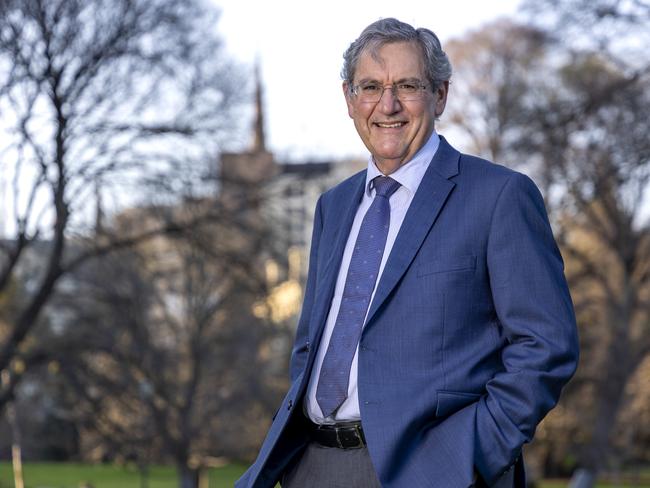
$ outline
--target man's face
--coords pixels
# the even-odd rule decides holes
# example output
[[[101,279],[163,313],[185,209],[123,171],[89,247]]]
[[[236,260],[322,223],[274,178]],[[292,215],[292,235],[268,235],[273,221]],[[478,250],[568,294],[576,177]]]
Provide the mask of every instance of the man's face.
[[[345,82],[343,86],[349,113],[362,140],[372,155],[377,166],[383,174],[391,174],[411,159],[422,146],[426,143],[434,128],[434,119],[444,111],[448,84],[444,84],[433,93],[425,74],[421,50],[416,44],[405,42],[397,42],[384,45],[378,49],[375,58],[369,51],[362,52],[356,67],[354,85],[373,82],[386,87],[407,80],[420,80],[427,88],[418,100],[400,101],[389,87],[385,89],[378,103],[361,102],[349,89],[349,85]]]

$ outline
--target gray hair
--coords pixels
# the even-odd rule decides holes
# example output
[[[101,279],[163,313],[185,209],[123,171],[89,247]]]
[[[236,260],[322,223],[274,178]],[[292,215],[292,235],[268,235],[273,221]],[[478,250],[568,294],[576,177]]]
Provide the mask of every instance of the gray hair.
[[[376,58],[378,49],[386,44],[396,42],[413,42],[421,47],[425,69],[425,74],[433,90],[437,89],[443,82],[450,80],[452,72],[451,64],[446,54],[442,49],[440,41],[434,32],[425,28],[416,29],[409,24],[400,21],[394,18],[385,18],[377,21],[366,27],[358,38],[352,42],[343,55],[344,63],[340,76],[352,86],[356,69],[360,56],[364,51],[369,50],[370,54]]]

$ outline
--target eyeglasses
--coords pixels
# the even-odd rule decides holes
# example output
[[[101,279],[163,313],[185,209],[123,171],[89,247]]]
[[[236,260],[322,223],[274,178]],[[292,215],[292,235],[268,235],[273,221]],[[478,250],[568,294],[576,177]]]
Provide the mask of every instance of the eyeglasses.
[[[354,86],[351,89],[352,94],[362,103],[376,103],[380,101],[385,89],[389,88],[396,97],[401,101],[411,101],[420,100],[426,91],[427,86],[418,80],[412,80],[384,86],[375,82],[362,83]]]

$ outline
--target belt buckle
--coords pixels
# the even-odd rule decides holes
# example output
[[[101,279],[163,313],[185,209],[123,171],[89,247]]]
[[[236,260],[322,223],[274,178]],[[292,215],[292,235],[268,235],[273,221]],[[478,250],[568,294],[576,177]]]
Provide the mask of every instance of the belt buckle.
[[[356,424],[351,426],[352,427],[351,431],[350,429],[345,427],[339,428],[335,428],[336,437],[337,443],[339,448],[346,449],[358,449],[364,447],[363,441],[360,430],[360,425]],[[346,432],[350,431],[353,434],[356,441],[354,444],[350,443],[348,444],[344,443],[341,437],[341,432]]]

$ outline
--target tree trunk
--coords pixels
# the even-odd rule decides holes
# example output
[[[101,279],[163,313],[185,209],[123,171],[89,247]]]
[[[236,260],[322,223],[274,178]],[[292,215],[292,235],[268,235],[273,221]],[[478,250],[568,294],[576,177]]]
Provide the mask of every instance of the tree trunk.
[[[595,485],[596,477],[596,473],[588,469],[579,469],[574,472],[572,477],[568,488],[591,488]]]
[[[198,488],[198,470],[191,468],[185,464],[178,465],[179,483],[179,488]]]
[[[634,373],[636,365],[631,359],[629,352],[630,348],[628,339],[626,334],[617,334],[608,346],[607,355],[608,360],[603,370],[609,373],[599,382],[594,400],[596,411],[591,437],[586,446],[581,456],[580,467],[574,474],[569,488],[594,488],[599,471],[607,469],[611,451],[611,435],[623,402],[625,388],[630,378]],[[627,332],[629,326],[622,329]]]
[[[140,488],[148,488],[149,486],[149,472],[148,465],[144,463],[138,463],[138,468],[140,476]]]

